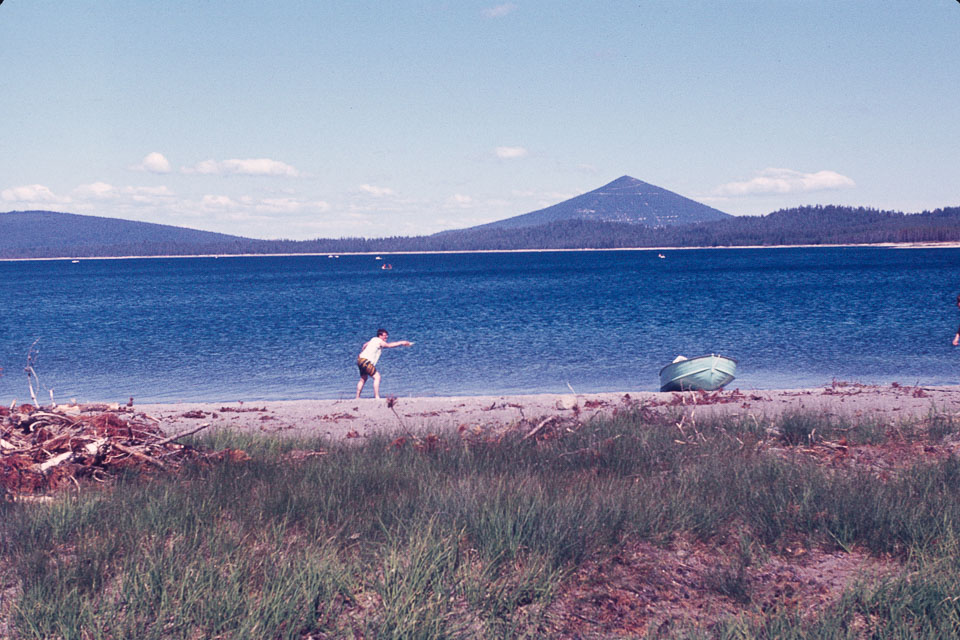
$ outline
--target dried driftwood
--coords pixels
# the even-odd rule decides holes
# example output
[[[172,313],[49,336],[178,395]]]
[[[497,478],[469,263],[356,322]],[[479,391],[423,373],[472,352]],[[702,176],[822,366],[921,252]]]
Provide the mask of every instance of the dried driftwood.
[[[538,424],[521,439],[526,440],[534,436],[545,426],[549,423],[553,421],[558,417],[555,416],[550,416],[543,420]]]
[[[71,451],[66,451],[54,457],[39,465],[39,469],[42,473],[48,471],[50,468],[55,467],[72,458],[75,454]]]
[[[199,455],[197,451],[175,441],[210,426],[205,423],[193,429],[171,436],[163,434],[156,419],[118,407],[97,405],[36,408],[30,405],[0,407],[0,495],[11,497],[49,492],[67,483],[77,484],[77,478],[90,477],[102,480],[118,470],[131,468],[173,470],[187,457]]]
[[[162,462],[132,447],[128,447],[118,443],[111,443],[111,447],[117,450],[135,457],[147,463],[155,466],[166,471],[167,467]]]
[[[198,427],[169,437],[154,443],[154,446],[161,446],[175,441],[181,438],[198,432],[210,426],[210,423],[201,423]]]

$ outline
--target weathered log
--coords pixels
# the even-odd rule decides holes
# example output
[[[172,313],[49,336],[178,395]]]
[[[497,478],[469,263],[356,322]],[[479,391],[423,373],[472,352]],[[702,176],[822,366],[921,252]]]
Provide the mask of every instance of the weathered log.
[[[133,448],[113,442],[109,446],[117,450],[128,454],[155,466],[166,471],[167,466],[163,463],[155,458]]]
[[[523,437],[522,440],[528,439],[534,436],[547,424],[552,421],[557,417],[551,416],[542,421],[534,428]]]
[[[45,474],[50,469],[63,463],[69,460],[74,454],[72,451],[66,451],[40,464],[38,469]]]
[[[198,432],[210,426],[210,423],[203,423],[195,428],[163,439],[151,444],[154,446],[161,446],[173,442],[178,439]]]
[[[34,422],[43,422],[51,424],[66,425],[71,425],[75,422],[73,419],[62,414],[40,411],[35,411],[29,414],[29,418]]]

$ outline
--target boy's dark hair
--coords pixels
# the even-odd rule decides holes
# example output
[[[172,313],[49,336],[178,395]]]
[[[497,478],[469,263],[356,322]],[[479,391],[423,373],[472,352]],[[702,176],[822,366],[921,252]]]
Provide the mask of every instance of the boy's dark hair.
[[[387,330],[382,328],[378,328],[377,331],[377,335],[378,337],[382,335],[388,335],[388,331]]]

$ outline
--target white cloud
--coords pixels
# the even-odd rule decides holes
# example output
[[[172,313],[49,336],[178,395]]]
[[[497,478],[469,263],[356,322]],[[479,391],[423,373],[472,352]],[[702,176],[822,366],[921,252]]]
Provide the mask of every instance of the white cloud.
[[[365,192],[376,197],[382,197],[396,195],[393,189],[386,187],[382,187],[366,184],[361,184],[359,188]]]
[[[322,201],[304,201],[294,198],[264,198],[254,205],[256,210],[262,212],[285,213],[296,213],[307,210],[307,211],[324,212],[330,209],[329,203]]]
[[[167,186],[132,186],[118,187],[102,182],[96,182],[91,184],[81,185],[73,190],[73,197],[80,201],[87,200],[121,200],[126,199],[141,202],[149,202],[160,201],[175,195]]]
[[[74,194],[78,197],[84,199],[106,199],[116,197],[119,193],[117,189],[111,185],[103,182],[98,182],[90,184],[81,185],[74,189]]]
[[[211,159],[209,160],[202,161],[191,167],[184,167],[181,169],[182,173],[191,174],[215,175],[221,173],[219,165],[216,161]]]
[[[69,198],[61,197],[54,194],[48,187],[38,184],[34,184],[8,188],[0,191],[0,199],[6,202],[33,203],[35,204],[44,203],[59,203],[61,204],[70,202]]]
[[[201,202],[201,206],[206,209],[220,209],[233,207],[237,207],[238,203],[228,196],[222,195],[215,195],[207,194],[202,197]]]
[[[525,157],[528,153],[527,149],[521,146],[500,146],[495,149],[495,153],[498,158],[505,159],[513,159]]]
[[[457,193],[447,199],[447,205],[449,206],[461,208],[468,208],[473,206],[474,200],[471,196]]]
[[[198,163],[192,167],[183,167],[182,172],[188,174],[217,175],[281,176],[297,177],[302,174],[294,167],[281,161],[265,158],[257,159],[229,159],[221,161],[210,159]]]
[[[158,152],[151,152],[144,157],[140,163],[130,167],[130,169],[138,171],[145,171],[153,173],[163,174],[171,172],[171,165],[165,156]]]
[[[498,18],[503,17],[511,13],[517,9],[516,5],[512,3],[506,3],[487,8],[483,10],[483,15],[488,18]]]
[[[168,187],[161,185],[162,186],[150,187],[125,187],[122,189],[122,193],[129,194],[147,196],[171,196],[176,195]]]
[[[278,222],[284,220],[282,227],[290,220],[271,216],[271,214],[289,215],[294,214],[311,214],[327,212],[331,207],[329,203],[319,200],[307,200],[291,197],[269,198],[257,198],[246,196],[235,198],[226,195],[208,194],[202,197],[199,203],[199,209],[223,217],[228,214],[227,219],[272,219]],[[188,209],[195,208],[185,201],[184,205]]]
[[[304,203],[294,198],[265,198],[254,206],[261,211],[291,213],[299,211],[303,208]]]
[[[718,187],[714,192],[719,195],[728,196],[777,195],[849,188],[855,187],[855,182],[850,178],[834,171],[824,170],[813,173],[805,173],[789,169],[775,168],[769,168],[760,172],[758,176],[746,181],[726,183]]]
[[[267,175],[276,176],[280,175],[294,177],[298,176],[299,172],[292,166],[282,162],[269,159],[264,158],[260,159],[235,159],[225,160],[222,164],[225,168],[227,172],[244,175]]]
[[[158,186],[156,187],[125,187],[121,190],[122,196],[128,198],[133,202],[140,204],[159,205],[168,203],[176,196],[167,186]]]

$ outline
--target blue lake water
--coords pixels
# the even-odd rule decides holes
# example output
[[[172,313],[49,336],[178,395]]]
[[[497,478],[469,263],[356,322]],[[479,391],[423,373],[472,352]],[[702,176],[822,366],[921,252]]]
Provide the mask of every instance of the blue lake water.
[[[476,395],[575,391],[657,390],[659,369],[679,354],[722,353],[740,361],[734,388],[788,388],[827,385],[834,379],[867,383],[960,384],[960,351],[950,344],[960,319],[955,303],[960,286],[960,249],[792,248],[788,249],[689,250],[637,251],[419,255],[345,256],[335,259],[313,256],[0,262],[5,302],[0,321],[0,402],[30,401],[24,367],[31,344],[39,338],[36,369],[44,389],[53,388],[57,400],[105,401],[250,400],[348,397],[353,394],[357,377],[355,359],[361,345],[381,326],[390,330],[390,340],[414,340],[415,347],[385,350],[380,362],[383,395]]]

